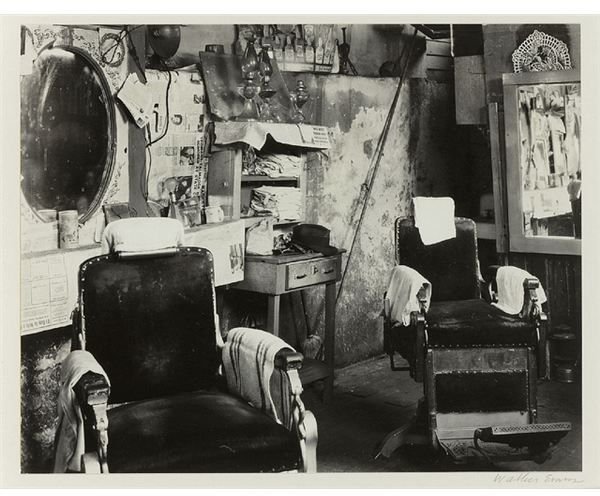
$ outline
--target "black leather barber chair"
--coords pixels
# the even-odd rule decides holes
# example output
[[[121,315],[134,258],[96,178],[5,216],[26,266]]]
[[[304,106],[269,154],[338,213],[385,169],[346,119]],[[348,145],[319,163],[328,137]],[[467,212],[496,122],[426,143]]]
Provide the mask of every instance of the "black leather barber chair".
[[[298,394],[292,400],[294,420],[291,430],[227,390],[219,370],[221,359],[216,326],[212,253],[201,248],[179,247],[154,252],[114,253],[93,258],[81,264],[79,276],[79,304],[74,320],[73,347],[90,351],[109,377],[110,387],[102,374],[87,372],[73,388],[85,419],[85,453],[82,464],[84,471],[139,473],[316,471],[316,424],[311,413],[305,410]],[[276,355],[275,368],[284,373],[301,367],[302,355],[285,348]]]
[[[534,278],[524,280],[524,304],[520,314],[513,316],[506,314],[482,298],[482,288],[486,292],[493,287],[497,266],[486,271],[486,281],[482,280],[479,268],[475,224],[471,219],[455,218],[456,237],[433,245],[424,246],[412,217],[396,220],[395,229],[396,262],[416,270],[431,283],[431,300],[429,310],[425,311],[424,287],[419,292],[420,311],[411,312],[410,326],[391,321],[389,315],[389,301],[384,300],[384,346],[393,370],[408,370],[413,379],[423,383],[424,398],[420,401],[414,421],[390,433],[377,448],[376,454],[388,457],[401,445],[424,444],[451,456],[456,462],[476,458],[493,462],[519,459],[545,460],[556,442],[570,430],[570,423],[537,424],[536,381],[545,374],[546,317],[535,295],[540,282]],[[397,354],[402,356],[409,365],[398,366],[396,362]]]

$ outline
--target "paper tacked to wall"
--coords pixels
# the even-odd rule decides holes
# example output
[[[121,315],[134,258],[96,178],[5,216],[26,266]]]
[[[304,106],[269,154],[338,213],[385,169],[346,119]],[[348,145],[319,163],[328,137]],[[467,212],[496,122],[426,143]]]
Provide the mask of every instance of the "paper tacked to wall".
[[[116,97],[123,103],[130,113],[134,121],[138,127],[142,128],[148,124],[150,119],[150,114],[152,106],[151,100],[151,93],[145,84],[140,81],[136,73],[132,73],[127,79]]]
[[[81,263],[91,257],[100,254],[100,248],[95,246],[89,249],[85,249],[37,255],[23,258],[21,262],[21,333],[25,334],[65,326],[71,324],[71,314],[76,305],[77,297],[77,284],[78,270]]]

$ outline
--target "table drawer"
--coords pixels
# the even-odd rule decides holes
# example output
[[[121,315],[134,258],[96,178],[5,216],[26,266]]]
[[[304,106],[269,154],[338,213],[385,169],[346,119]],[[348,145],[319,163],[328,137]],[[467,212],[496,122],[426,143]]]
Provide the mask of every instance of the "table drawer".
[[[297,288],[334,280],[338,279],[338,264],[336,258],[321,260],[309,260],[290,264],[287,266],[286,283],[286,291]]]

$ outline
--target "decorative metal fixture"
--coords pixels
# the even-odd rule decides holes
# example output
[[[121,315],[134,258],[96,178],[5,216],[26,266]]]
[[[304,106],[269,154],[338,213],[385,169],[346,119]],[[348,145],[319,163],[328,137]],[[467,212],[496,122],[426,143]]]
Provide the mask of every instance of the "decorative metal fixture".
[[[301,110],[302,106],[309,100],[309,95],[303,80],[298,80],[297,85],[295,91],[290,92],[290,98],[292,103],[292,107],[291,120],[295,123],[302,123],[305,121],[305,117]]]
[[[563,70],[571,69],[571,61],[567,45],[562,41],[545,33],[535,30],[512,54],[513,67],[515,73],[526,72],[537,72]]]

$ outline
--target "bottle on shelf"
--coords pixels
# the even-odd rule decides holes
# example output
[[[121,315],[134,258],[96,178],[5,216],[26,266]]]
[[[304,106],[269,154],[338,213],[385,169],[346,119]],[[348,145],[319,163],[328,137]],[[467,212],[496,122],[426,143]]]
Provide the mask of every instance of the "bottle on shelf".
[[[305,54],[305,60],[307,63],[314,64],[315,62],[315,52],[312,41],[306,41]]]
[[[314,25],[304,25],[305,49],[305,60],[307,63],[314,64],[315,62],[315,51],[314,47],[315,43]]]
[[[319,37],[317,42],[317,46],[315,52],[315,60],[317,64],[323,64],[324,62],[323,58],[324,56],[324,50],[323,41],[322,37]]]
[[[167,189],[169,196],[169,202],[168,217],[176,219],[183,223],[184,223],[183,215],[177,201],[176,194],[175,192],[178,184],[176,179],[170,178],[165,181],[165,188]]]
[[[301,38],[297,37],[295,41],[295,58],[296,62],[304,62],[305,60],[305,53],[304,40]]]
[[[286,63],[294,62],[295,60],[295,55],[294,48],[292,42],[291,36],[287,35],[286,45],[284,51],[284,59]]]
[[[283,44],[281,39],[279,35],[275,35],[274,38],[273,52],[275,60],[280,64],[283,63],[284,59],[284,53]]]

